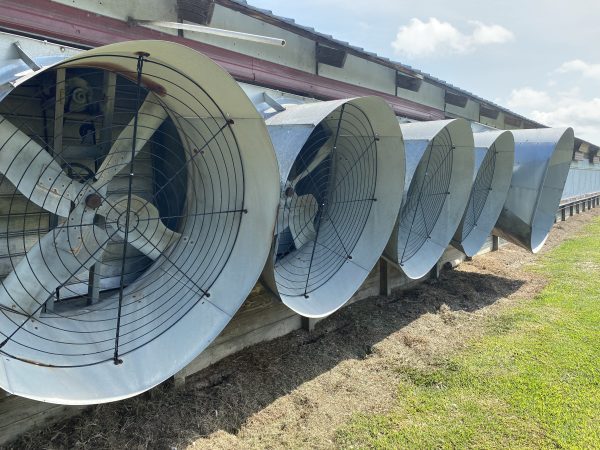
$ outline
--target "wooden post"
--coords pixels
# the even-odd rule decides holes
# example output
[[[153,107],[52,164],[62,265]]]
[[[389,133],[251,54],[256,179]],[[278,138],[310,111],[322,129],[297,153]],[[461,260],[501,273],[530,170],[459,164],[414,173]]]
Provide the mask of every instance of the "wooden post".
[[[566,219],[566,210],[565,208],[561,208],[561,221],[565,221]]]
[[[379,277],[380,295],[388,297],[391,295],[392,291],[390,280],[390,270],[391,268],[389,263],[382,257],[379,261],[379,269],[380,267]]]
[[[574,214],[574,208],[572,204],[570,205],[569,206],[569,210],[570,214],[569,214],[571,218]]]
[[[62,154],[63,142],[64,108],[65,108],[66,94],[66,84],[65,79],[66,73],[66,69],[62,68],[56,69],[55,98],[54,122],[52,152],[54,156]],[[51,297],[45,304],[45,311],[50,312],[54,311],[55,297],[58,297],[58,288],[56,291],[56,295]],[[52,229],[56,226],[58,222],[57,216],[51,214],[50,224]],[[59,165],[62,165],[62,157],[58,157],[58,161]]]
[[[580,206],[578,201],[575,205],[575,213],[578,214],[580,213]]]
[[[116,74],[113,72],[108,72],[104,74],[103,86],[104,96],[103,101],[104,105],[102,129],[100,130],[99,137],[103,156],[109,152],[112,145],[113,121],[115,104],[116,88]],[[90,268],[88,282],[88,297],[87,304],[92,305],[98,303],[100,296],[100,286],[102,278],[102,256],[100,256],[98,261]],[[98,171],[98,164],[96,163],[95,171]]]

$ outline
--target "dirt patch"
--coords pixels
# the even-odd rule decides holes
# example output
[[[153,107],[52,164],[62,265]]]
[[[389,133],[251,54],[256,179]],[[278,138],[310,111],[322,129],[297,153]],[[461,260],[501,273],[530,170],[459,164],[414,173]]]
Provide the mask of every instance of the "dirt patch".
[[[391,298],[376,297],[348,306],[319,324],[313,333],[298,331],[282,338],[247,349],[222,361],[191,378],[184,388],[178,390],[165,386],[153,390],[151,394],[118,403],[93,407],[80,416],[26,436],[14,445],[20,448],[209,448],[213,449],[250,448],[333,447],[334,431],[355,413],[386,412],[395,402],[397,384],[408,371],[434,366],[482,332],[486,319],[512,304],[530,298],[544,286],[546,280],[521,268],[535,261],[536,257],[512,245],[506,245],[498,252],[477,257],[453,270],[442,272],[440,280],[426,282],[408,291],[395,293]],[[583,225],[600,214],[600,208],[555,225],[544,252],[578,232]]]

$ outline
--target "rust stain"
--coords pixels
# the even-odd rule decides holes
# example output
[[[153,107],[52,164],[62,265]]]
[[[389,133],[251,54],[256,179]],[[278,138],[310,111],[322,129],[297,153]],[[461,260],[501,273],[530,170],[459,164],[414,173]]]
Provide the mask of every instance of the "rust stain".
[[[91,63],[87,61],[76,61],[72,63],[68,63],[67,67],[84,67],[104,69],[118,74],[135,83],[137,80],[137,73],[128,69],[121,65],[115,63],[95,62]],[[157,95],[164,97],[167,95],[167,91],[165,87],[159,83],[153,80],[150,77],[142,75],[141,81],[143,86]]]

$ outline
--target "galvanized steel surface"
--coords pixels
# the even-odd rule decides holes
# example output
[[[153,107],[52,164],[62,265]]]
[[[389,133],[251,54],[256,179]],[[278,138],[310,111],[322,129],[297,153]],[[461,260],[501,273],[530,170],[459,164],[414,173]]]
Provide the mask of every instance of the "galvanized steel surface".
[[[574,138],[573,128],[550,128],[546,129],[522,130],[512,130],[515,140],[515,160],[511,183],[505,205],[494,229],[494,233],[535,253],[541,249],[553,224],[568,174],[573,152]]]
[[[385,250],[385,256],[397,265],[409,278],[416,279],[423,277],[437,262],[448,245],[458,226],[465,209],[473,181],[474,154],[473,147],[473,136],[469,125],[463,118],[455,120],[400,124],[406,147],[407,173],[402,207],[393,233]]]
[[[274,144],[280,166],[282,194],[281,208],[285,208],[286,192],[294,185],[291,179],[292,167],[301,163],[310,164],[311,161],[301,161],[305,145],[316,129],[328,121],[333,131],[329,140],[335,148],[331,150],[333,164],[331,173],[324,180],[325,184],[317,189],[327,191],[327,178],[336,181],[333,197],[319,205],[319,211],[328,217],[322,221],[308,217],[318,232],[300,248],[279,260],[276,256],[277,235],[272,255],[264,271],[264,280],[291,309],[306,317],[323,317],[338,309],[356,292],[378,260],[392,230],[394,221],[400,207],[404,174],[404,149],[400,130],[395,115],[382,99],[372,97],[301,105],[287,105],[287,110],[268,118],[266,122]],[[348,127],[335,127],[338,121],[350,120]],[[364,205],[358,210],[349,210],[345,205]],[[316,147],[315,153],[328,143],[322,137],[322,142]],[[347,216],[353,211],[358,211],[355,217]],[[320,268],[312,267],[318,259]],[[344,108],[349,117],[343,119]],[[285,227],[278,225],[279,232]]]
[[[491,232],[502,210],[509,189],[514,160],[514,139],[512,133],[508,131],[486,131],[478,132],[474,129],[475,158],[474,185],[471,192],[465,213],[452,241],[453,245],[468,256],[474,256],[484,244]],[[486,164],[482,167],[484,160]]]
[[[63,62],[60,68],[90,68],[114,70],[124,75],[135,74],[140,54],[147,54],[144,81],[158,91],[163,105],[177,125],[187,156],[194,159],[202,149],[215,150],[217,145],[232,151],[227,161],[211,160],[210,153],[203,164],[186,164],[189,190],[180,193],[186,196],[186,219],[178,230],[182,238],[124,290],[122,323],[117,322],[117,298],[111,294],[95,305],[79,307],[66,312],[44,313],[35,318],[9,312],[0,315],[0,330],[6,338],[1,350],[0,386],[8,392],[42,401],[65,404],[86,404],[113,401],[136,395],[160,383],[187,365],[220,333],[254,286],[269,252],[278,199],[278,173],[276,160],[264,122],[244,93],[228,74],[206,57],[184,46],[158,41],[135,41],[111,45],[86,52]],[[197,243],[216,233],[232,233],[222,244],[201,250]],[[219,211],[214,201],[228,196],[240,204],[237,212]],[[208,220],[209,228],[198,224],[206,209],[230,218],[223,222]],[[113,357],[113,341],[120,326],[122,340],[118,346],[119,364]],[[200,125],[220,123],[218,129],[210,125],[211,138]],[[214,176],[227,170],[230,175],[211,180]],[[161,79],[164,91],[151,83]],[[192,188],[202,182],[202,189]],[[49,268],[58,263],[48,261]]]

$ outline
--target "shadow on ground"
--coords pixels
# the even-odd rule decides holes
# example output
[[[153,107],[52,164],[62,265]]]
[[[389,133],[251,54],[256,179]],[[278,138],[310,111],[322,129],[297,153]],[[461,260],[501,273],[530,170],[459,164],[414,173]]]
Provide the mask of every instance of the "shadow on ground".
[[[525,281],[486,274],[452,270],[442,272],[440,279],[423,283],[409,290],[395,293],[391,298],[375,297],[350,305],[318,324],[312,333],[300,330],[278,339],[252,347],[225,359],[190,378],[182,389],[165,386],[158,387],[148,394],[118,403],[92,407],[77,417],[23,437],[14,446],[29,448],[51,447],[55,448],[148,447],[181,447],[199,438],[221,430],[235,434],[251,416],[304,383],[321,375],[345,360],[365,358],[373,352],[373,346],[390,335],[399,331],[424,314],[442,314],[449,311],[475,312],[518,290]]]

